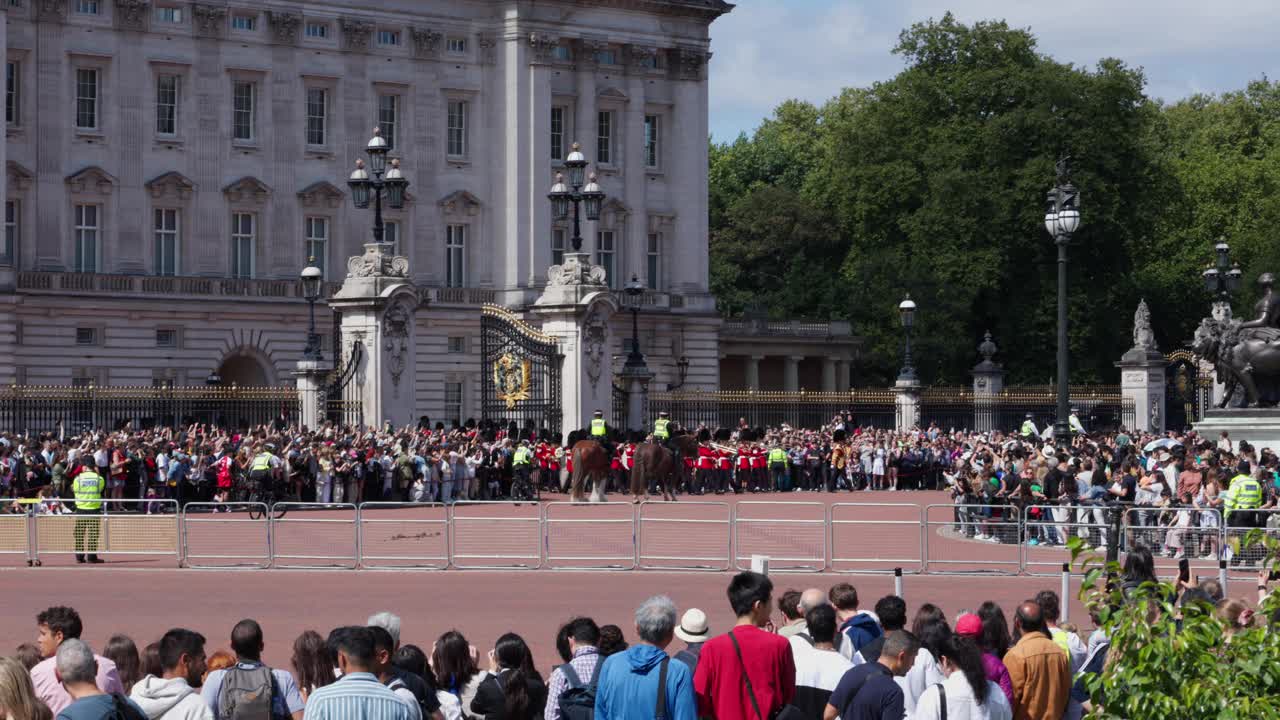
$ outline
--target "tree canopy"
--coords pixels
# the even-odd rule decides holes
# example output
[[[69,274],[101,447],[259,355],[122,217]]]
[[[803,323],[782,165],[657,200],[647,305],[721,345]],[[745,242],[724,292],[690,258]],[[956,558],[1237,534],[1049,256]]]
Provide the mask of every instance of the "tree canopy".
[[[1083,223],[1069,250],[1070,338],[1073,382],[1115,382],[1114,363],[1131,344],[1132,311],[1143,296],[1151,304],[1158,337],[1166,351],[1183,343],[1209,304],[1199,278],[1218,235],[1226,235],[1250,280],[1277,257],[1274,235],[1280,200],[1273,191],[1280,177],[1280,86],[1263,80],[1221,97],[1197,96],[1166,107],[1146,96],[1143,72],[1110,58],[1089,69],[1059,62],[1039,51],[1032,32],[995,21],[964,25],[949,14],[903,30],[895,50],[908,64],[894,79],[847,91],[819,107],[798,101],[785,102],[753,134],[711,147],[711,283],[725,313],[737,314],[756,304],[780,315],[848,319],[868,343],[859,383],[885,383],[896,374],[901,336],[895,308],[905,292],[918,302],[916,363],[927,383],[966,383],[983,331],[992,331],[1013,381],[1042,382],[1053,376],[1056,335],[1057,250],[1043,227],[1044,197],[1054,182],[1054,161],[1070,154],[1073,181],[1081,190]]]

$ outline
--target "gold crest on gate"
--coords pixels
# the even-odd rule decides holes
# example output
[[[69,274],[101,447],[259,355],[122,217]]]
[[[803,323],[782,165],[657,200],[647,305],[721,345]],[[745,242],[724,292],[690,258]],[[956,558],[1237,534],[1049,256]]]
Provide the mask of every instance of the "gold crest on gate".
[[[531,362],[528,358],[521,359],[509,354],[505,354],[494,362],[493,372],[497,398],[505,401],[508,409],[514,409],[517,402],[530,399],[531,381]]]

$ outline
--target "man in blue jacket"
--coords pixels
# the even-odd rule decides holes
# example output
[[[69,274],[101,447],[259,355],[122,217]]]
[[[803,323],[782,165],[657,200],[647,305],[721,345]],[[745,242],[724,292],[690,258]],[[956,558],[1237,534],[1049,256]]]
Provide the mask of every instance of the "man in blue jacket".
[[[641,603],[635,614],[636,626],[639,642],[605,660],[599,676],[595,707],[595,720],[652,720],[659,717],[669,720],[696,720],[696,703],[690,670],[684,662],[671,662],[664,649],[673,641],[677,607],[667,596],[655,596]],[[665,689],[662,712],[658,712],[660,678],[665,677]]]
[[[883,633],[876,616],[866,611],[860,611],[857,590],[849,583],[839,583],[829,590],[829,601],[836,608],[840,634],[838,647],[840,654],[853,663],[856,654],[864,646],[880,637]]]

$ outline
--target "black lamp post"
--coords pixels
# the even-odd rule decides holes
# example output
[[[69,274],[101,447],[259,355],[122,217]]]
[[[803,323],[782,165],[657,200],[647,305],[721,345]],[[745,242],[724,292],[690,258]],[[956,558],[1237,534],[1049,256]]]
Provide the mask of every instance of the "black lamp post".
[[[909,294],[904,296],[904,300],[899,304],[898,308],[905,337],[904,348],[904,363],[897,379],[898,384],[904,385],[909,384],[918,384],[919,380],[913,364],[911,348],[911,333],[914,322],[914,315],[917,307],[915,302],[911,300]]]
[[[1067,248],[1072,236],[1080,227],[1080,192],[1069,180],[1068,157],[1064,157],[1056,163],[1057,185],[1047,193],[1047,205],[1044,220],[1045,228],[1054,239],[1058,252],[1058,291],[1057,304],[1058,324],[1056,420],[1054,426],[1054,437],[1059,446],[1069,444],[1071,437],[1069,418],[1068,318],[1067,313]]]
[[[1214,295],[1215,302],[1222,303],[1229,303],[1231,294],[1237,291],[1241,283],[1242,271],[1238,263],[1232,263],[1230,259],[1230,248],[1225,239],[1220,237],[1215,245],[1215,264],[1206,269],[1202,274],[1206,290]]]
[[[320,338],[316,332],[315,319],[315,303],[320,298],[323,272],[316,266],[312,257],[308,266],[301,271],[300,278],[302,293],[309,306],[309,323],[306,346],[303,355],[303,360],[319,362],[323,360]]]
[[[681,355],[676,362],[677,378],[677,383],[668,383],[667,388],[668,392],[674,391],[680,388],[685,384],[690,364],[690,362],[686,356]]]
[[[631,348],[626,361],[627,367],[638,368],[645,366],[645,359],[640,350],[638,336],[638,314],[641,304],[641,300],[645,287],[638,279],[637,275],[633,274],[631,280],[625,287],[625,293],[632,316],[633,324],[632,331]]]
[[[569,184],[565,184],[563,174],[556,173],[555,182],[548,195],[552,205],[553,216],[555,220],[562,221],[568,218],[570,203],[573,210],[573,232],[571,240],[572,248],[575,253],[581,252],[582,241],[580,223],[581,221],[580,204],[585,206],[581,210],[585,212],[586,220],[593,221],[598,220],[605,195],[596,182],[596,176],[592,174],[584,188],[585,170],[588,164],[578,143],[574,143],[564,163],[569,173]]]
[[[357,208],[366,209],[373,198],[375,214],[373,231],[375,243],[384,243],[384,223],[382,217],[382,205],[384,193],[389,207],[399,209],[403,207],[408,182],[401,172],[398,159],[392,159],[388,169],[387,156],[389,147],[385,139],[381,137],[380,129],[375,127],[373,136],[367,145],[366,151],[370,158],[368,171],[362,160],[356,160],[356,168],[350,175],[348,184],[351,189],[353,202]]]

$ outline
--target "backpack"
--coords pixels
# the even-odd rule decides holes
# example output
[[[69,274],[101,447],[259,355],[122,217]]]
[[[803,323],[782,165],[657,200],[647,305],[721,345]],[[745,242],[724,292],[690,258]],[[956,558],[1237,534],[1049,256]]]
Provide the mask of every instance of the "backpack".
[[[574,668],[568,662],[560,667],[570,685],[560,695],[558,699],[560,711],[560,717],[566,720],[594,720],[594,709],[600,672],[604,662],[604,658],[599,658],[594,670],[589,684],[584,685]]]
[[[273,698],[279,692],[271,669],[265,665],[260,664],[255,667],[247,669],[237,665],[227,669],[223,676],[217,699],[218,711],[217,720],[273,720]]]

